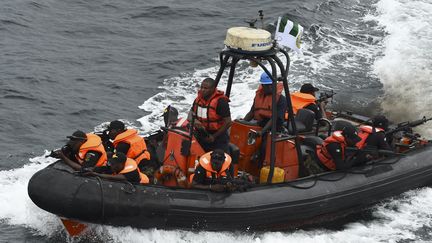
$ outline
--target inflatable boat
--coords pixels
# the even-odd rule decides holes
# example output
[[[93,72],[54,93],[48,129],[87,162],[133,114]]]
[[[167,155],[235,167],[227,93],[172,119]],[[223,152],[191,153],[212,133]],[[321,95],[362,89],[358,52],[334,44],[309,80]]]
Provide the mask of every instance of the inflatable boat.
[[[269,46],[270,34],[256,29],[243,27],[240,32],[235,29],[228,32],[229,40],[225,42],[227,47],[220,54],[221,67],[215,79],[218,83],[226,67],[230,67],[225,94],[229,97],[233,81],[236,65],[241,60],[248,60],[256,66],[260,67],[272,78],[274,95],[278,81],[283,84],[288,106],[287,113],[288,118],[285,133],[277,132],[275,119],[265,147],[266,154],[262,165],[255,162],[254,155],[261,145],[261,138],[255,135],[260,128],[253,123],[242,121],[234,121],[230,131],[230,151],[235,167],[235,174],[250,174],[259,179],[256,184],[248,184],[246,190],[226,192],[214,192],[181,187],[176,177],[172,175],[160,176],[157,184],[137,185],[125,182],[116,182],[94,177],[86,177],[75,171],[60,161],[54,163],[36,173],[29,181],[28,193],[32,201],[41,208],[60,217],[84,223],[91,223],[142,228],[228,230],[273,230],[289,228],[320,222],[361,209],[386,198],[397,195],[411,189],[430,185],[432,181],[432,149],[430,141],[406,133],[407,128],[426,122],[426,118],[416,122],[394,125],[393,129],[404,134],[396,140],[397,147],[394,156],[383,156],[364,165],[343,171],[326,172],[314,175],[303,175],[302,164],[305,157],[322,140],[319,136],[328,133],[348,123],[352,125],[367,124],[370,118],[345,112],[331,112],[331,120],[321,121],[328,124],[325,128],[308,120],[311,115],[308,111],[300,111],[294,116],[287,79],[290,60],[287,52],[273,44]],[[204,152],[194,137],[193,128],[189,132],[175,126],[162,130],[167,144],[163,144],[162,166],[174,166],[183,172],[186,177],[190,177],[199,158]],[[245,32],[257,38],[246,41],[237,40]],[[285,66],[278,56],[286,57]],[[272,106],[272,114],[276,116],[276,106]],[[238,43],[247,43],[249,47],[238,46]],[[263,65],[264,60],[270,65]],[[253,49],[254,45],[260,49]]]
[[[368,165],[341,172],[331,172],[299,179],[290,182],[254,187],[244,192],[224,193],[216,193],[208,191],[174,188],[152,185],[134,185],[126,183],[107,181],[92,177],[82,177],[62,162],[57,162],[38,172],[31,178],[28,189],[29,195],[35,204],[47,211],[59,216],[80,221],[118,226],[129,226],[139,228],[169,228],[220,230],[271,230],[295,227],[301,225],[313,223],[361,209],[388,197],[394,196],[411,189],[430,185],[432,181],[432,147],[428,145],[403,157],[387,159]]]

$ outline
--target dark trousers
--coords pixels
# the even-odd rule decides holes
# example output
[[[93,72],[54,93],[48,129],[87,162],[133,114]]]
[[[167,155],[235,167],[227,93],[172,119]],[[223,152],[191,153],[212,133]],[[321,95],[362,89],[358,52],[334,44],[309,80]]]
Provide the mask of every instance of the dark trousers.
[[[197,138],[198,141],[206,153],[214,150],[216,149],[220,149],[224,151],[225,153],[229,153],[229,137],[227,133],[225,133],[214,139],[216,140],[212,143],[208,143],[204,141],[204,138]]]

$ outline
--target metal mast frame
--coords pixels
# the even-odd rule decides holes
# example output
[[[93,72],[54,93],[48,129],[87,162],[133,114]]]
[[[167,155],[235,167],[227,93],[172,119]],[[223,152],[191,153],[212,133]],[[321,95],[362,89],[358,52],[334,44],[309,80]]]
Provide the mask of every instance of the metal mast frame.
[[[302,164],[302,155],[300,147],[299,138],[295,122],[294,121],[294,114],[287,80],[290,64],[290,58],[288,54],[285,50],[274,48],[267,51],[255,52],[251,52],[229,49],[221,51],[219,55],[220,61],[220,68],[215,79],[217,85],[221,78],[223,73],[227,67],[230,67],[226,91],[225,93],[228,98],[231,92],[236,65],[241,60],[249,60],[258,64],[268,75],[272,80],[272,115],[271,140],[270,169],[269,174],[267,179],[267,183],[271,183],[273,177],[276,157],[275,156],[276,132],[276,126],[277,108],[276,93],[278,80],[283,82],[285,96],[287,103],[288,118],[287,129],[291,124],[292,132],[294,137],[296,150],[299,164]],[[286,67],[283,63],[277,55],[279,51],[286,57]],[[262,62],[262,60],[268,61],[271,67],[271,73]],[[280,79],[277,78],[278,70],[280,74]]]

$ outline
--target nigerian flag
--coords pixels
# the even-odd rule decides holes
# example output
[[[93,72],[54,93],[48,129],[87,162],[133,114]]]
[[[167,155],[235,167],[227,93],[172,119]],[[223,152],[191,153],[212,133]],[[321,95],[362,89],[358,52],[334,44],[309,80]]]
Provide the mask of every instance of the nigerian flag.
[[[284,16],[285,17],[279,17],[277,26],[276,30],[275,39],[280,46],[283,47],[287,47],[297,52],[298,53],[302,53],[301,50],[301,37],[303,33],[303,27],[297,23],[295,23],[289,20],[288,17]]]

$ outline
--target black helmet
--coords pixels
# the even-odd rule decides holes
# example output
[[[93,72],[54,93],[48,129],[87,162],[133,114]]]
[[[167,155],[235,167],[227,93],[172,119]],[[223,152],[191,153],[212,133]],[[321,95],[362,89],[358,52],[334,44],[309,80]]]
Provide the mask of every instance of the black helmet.
[[[389,123],[388,119],[383,115],[376,115],[372,120],[372,125],[375,127],[381,128],[385,130],[387,130]]]

